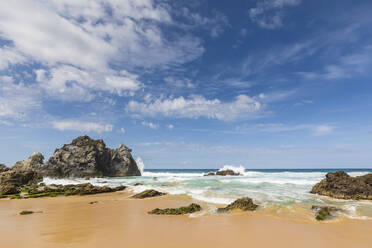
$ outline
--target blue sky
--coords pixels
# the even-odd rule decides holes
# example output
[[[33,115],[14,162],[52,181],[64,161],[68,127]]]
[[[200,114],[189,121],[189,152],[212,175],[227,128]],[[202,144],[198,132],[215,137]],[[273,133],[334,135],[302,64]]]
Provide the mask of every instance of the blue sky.
[[[115,147],[122,143],[132,148],[135,158],[141,157],[147,168],[220,168],[225,164],[242,165],[248,168],[353,168],[372,167],[372,34],[371,1],[315,1],[294,0],[224,1],[84,0],[19,0],[0,2],[0,163],[11,165],[28,157],[32,152],[40,151],[48,158],[56,148],[80,135],[87,134],[94,138],[103,138],[108,146]]]

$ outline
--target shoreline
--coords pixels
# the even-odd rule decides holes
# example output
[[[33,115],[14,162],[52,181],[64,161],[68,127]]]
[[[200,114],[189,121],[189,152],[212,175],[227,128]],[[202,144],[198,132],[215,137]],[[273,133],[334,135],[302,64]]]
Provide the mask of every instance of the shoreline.
[[[370,232],[372,228],[372,220],[360,220],[344,218],[323,222],[302,218],[271,214],[267,211],[261,211],[245,213],[239,212],[229,214],[207,215],[200,215],[196,213],[190,216],[154,216],[146,213],[154,208],[177,207],[195,202],[205,207],[206,205],[187,196],[175,196],[171,195],[147,199],[139,200],[128,198],[133,193],[128,189],[124,191],[95,195],[13,200],[5,199],[0,199],[0,236],[2,246],[9,248],[16,247],[77,247],[81,248],[88,247],[193,247],[245,247],[250,246],[259,247],[366,247],[372,243]],[[43,213],[36,213],[26,216],[18,215],[22,210],[41,211]],[[98,203],[88,204],[95,201]]]

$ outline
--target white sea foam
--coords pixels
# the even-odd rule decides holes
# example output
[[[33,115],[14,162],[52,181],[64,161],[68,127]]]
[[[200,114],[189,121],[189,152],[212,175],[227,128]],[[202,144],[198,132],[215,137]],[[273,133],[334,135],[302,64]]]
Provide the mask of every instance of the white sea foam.
[[[148,177],[167,177],[171,178],[178,177],[201,177],[205,174],[201,173],[181,173],[163,172],[149,172],[145,171],[143,174],[143,176]]]

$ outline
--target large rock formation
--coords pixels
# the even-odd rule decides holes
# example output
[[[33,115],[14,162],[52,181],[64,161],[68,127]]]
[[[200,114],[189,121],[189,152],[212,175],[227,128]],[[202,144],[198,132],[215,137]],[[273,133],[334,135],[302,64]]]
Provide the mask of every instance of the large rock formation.
[[[21,190],[22,186],[27,185],[34,185],[41,181],[42,181],[42,177],[38,173],[33,170],[8,170],[8,171],[0,173],[0,195],[4,195],[15,194],[19,193]]]
[[[0,173],[8,171],[10,168],[9,168],[5,165],[4,164],[0,164]]]
[[[334,173],[327,173],[326,178],[312,187],[311,193],[323,195],[341,199],[352,199],[359,200],[361,199],[372,200],[372,173],[362,176],[352,177],[343,171],[339,171]]]
[[[80,177],[84,178],[110,176],[108,177],[133,176],[140,176],[141,174],[134,159],[132,157],[130,149],[124,145],[120,145],[120,147],[114,150],[106,147],[105,143],[101,140],[94,140],[87,136],[82,136],[73,140],[71,144],[65,144],[62,148],[56,149],[51,158],[45,163],[43,163],[43,156],[39,153],[35,153],[27,160],[15,163],[14,169],[32,169],[38,172],[44,176],[57,178],[74,177]]]

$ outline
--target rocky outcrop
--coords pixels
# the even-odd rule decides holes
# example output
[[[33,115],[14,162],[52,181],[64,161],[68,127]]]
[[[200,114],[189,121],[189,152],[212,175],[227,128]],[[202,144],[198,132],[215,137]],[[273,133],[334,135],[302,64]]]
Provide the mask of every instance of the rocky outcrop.
[[[141,199],[160,196],[166,195],[166,193],[160,192],[155,190],[149,189],[151,190],[146,190],[142,192],[132,196],[132,198]]]
[[[216,172],[210,172],[204,175],[205,176],[237,176],[241,175],[241,174],[232,170],[228,169],[226,170],[220,170]]]
[[[17,169],[32,169],[44,176],[57,178],[76,177],[84,178],[97,177],[102,177],[106,176],[110,177],[133,176],[140,176],[141,174],[134,159],[132,158],[131,149],[123,145],[116,149],[107,148],[103,140],[94,140],[87,136],[82,136],[73,140],[71,144],[65,144],[62,148],[56,149],[51,158],[46,163],[42,163],[44,158],[40,153],[33,154],[28,160],[17,162],[14,168]]]
[[[94,194],[107,193],[125,190],[127,186],[120,186],[112,188],[107,186],[95,186],[89,183],[84,184],[70,185],[54,185],[54,184],[46,186],[47,185],[42,184],[35,186],[27,186],[22,189],[22,198],[35,198],[51,196],[51,197],[61,195],[67,196],[74,195],[87,195]]]
[[[341,211],[342,211],[342,209],[330,206],[319,206],[313,205],[311,209],[314,211],[315,211],[316,216],[315,219],[319,221],[322,221],[334,218],[334,213]]]
[[[327,173],[326,178],[312,187],[311,193],[332,197],[340,199],[350,199],[359,200],[363,199],[368,200],[372,200],[372,173],[362,176],[352,177],[343,171],[339,171],[334,173]]]
[[[217,211],[220,212],[226,212],[234,210],[250,211],[254,211],[259,206],[255,204],[254,204],[252,199],[247,197],[243,197],[245,198],[240,198],[234,201],[234,202],[223,208],[218,208]]]
[[[20,193],[21,191],[22,186],[27,185],[34,185],[41,181],[42,179],[41,175],[38,173],[32,170],[8,170],[8,171],[0,173],[0,195],[7,195]]]
[[[193,203],[188,206],[183,206],[179,208],[171,208],[161,209],[157,208],[152,210],[153,211],[148,212],[149,214],[162,215],[179,215],[188,214],[200,211],[202,209],[200,205]]]
[[[107,193],[125,190],[127,186],[120,186],[112,188],[106,186],[100,187],[102,186],[95,186],[89,183],[73,185],[54,185],[54,184],[46,186],[45,184],[41,183],[39,184],[32,184],[20,186],[16,187],[16,190],[7,192],[8,194],[1,192],[0,198],[23,199],[31,198],[50,197],[62,196],[81,195],[89,195],[94,194]],[[31,170],[27,172],[32,172]]]
[[[10,168],[3,164],[0,164],[0,173],[8,171]]]

